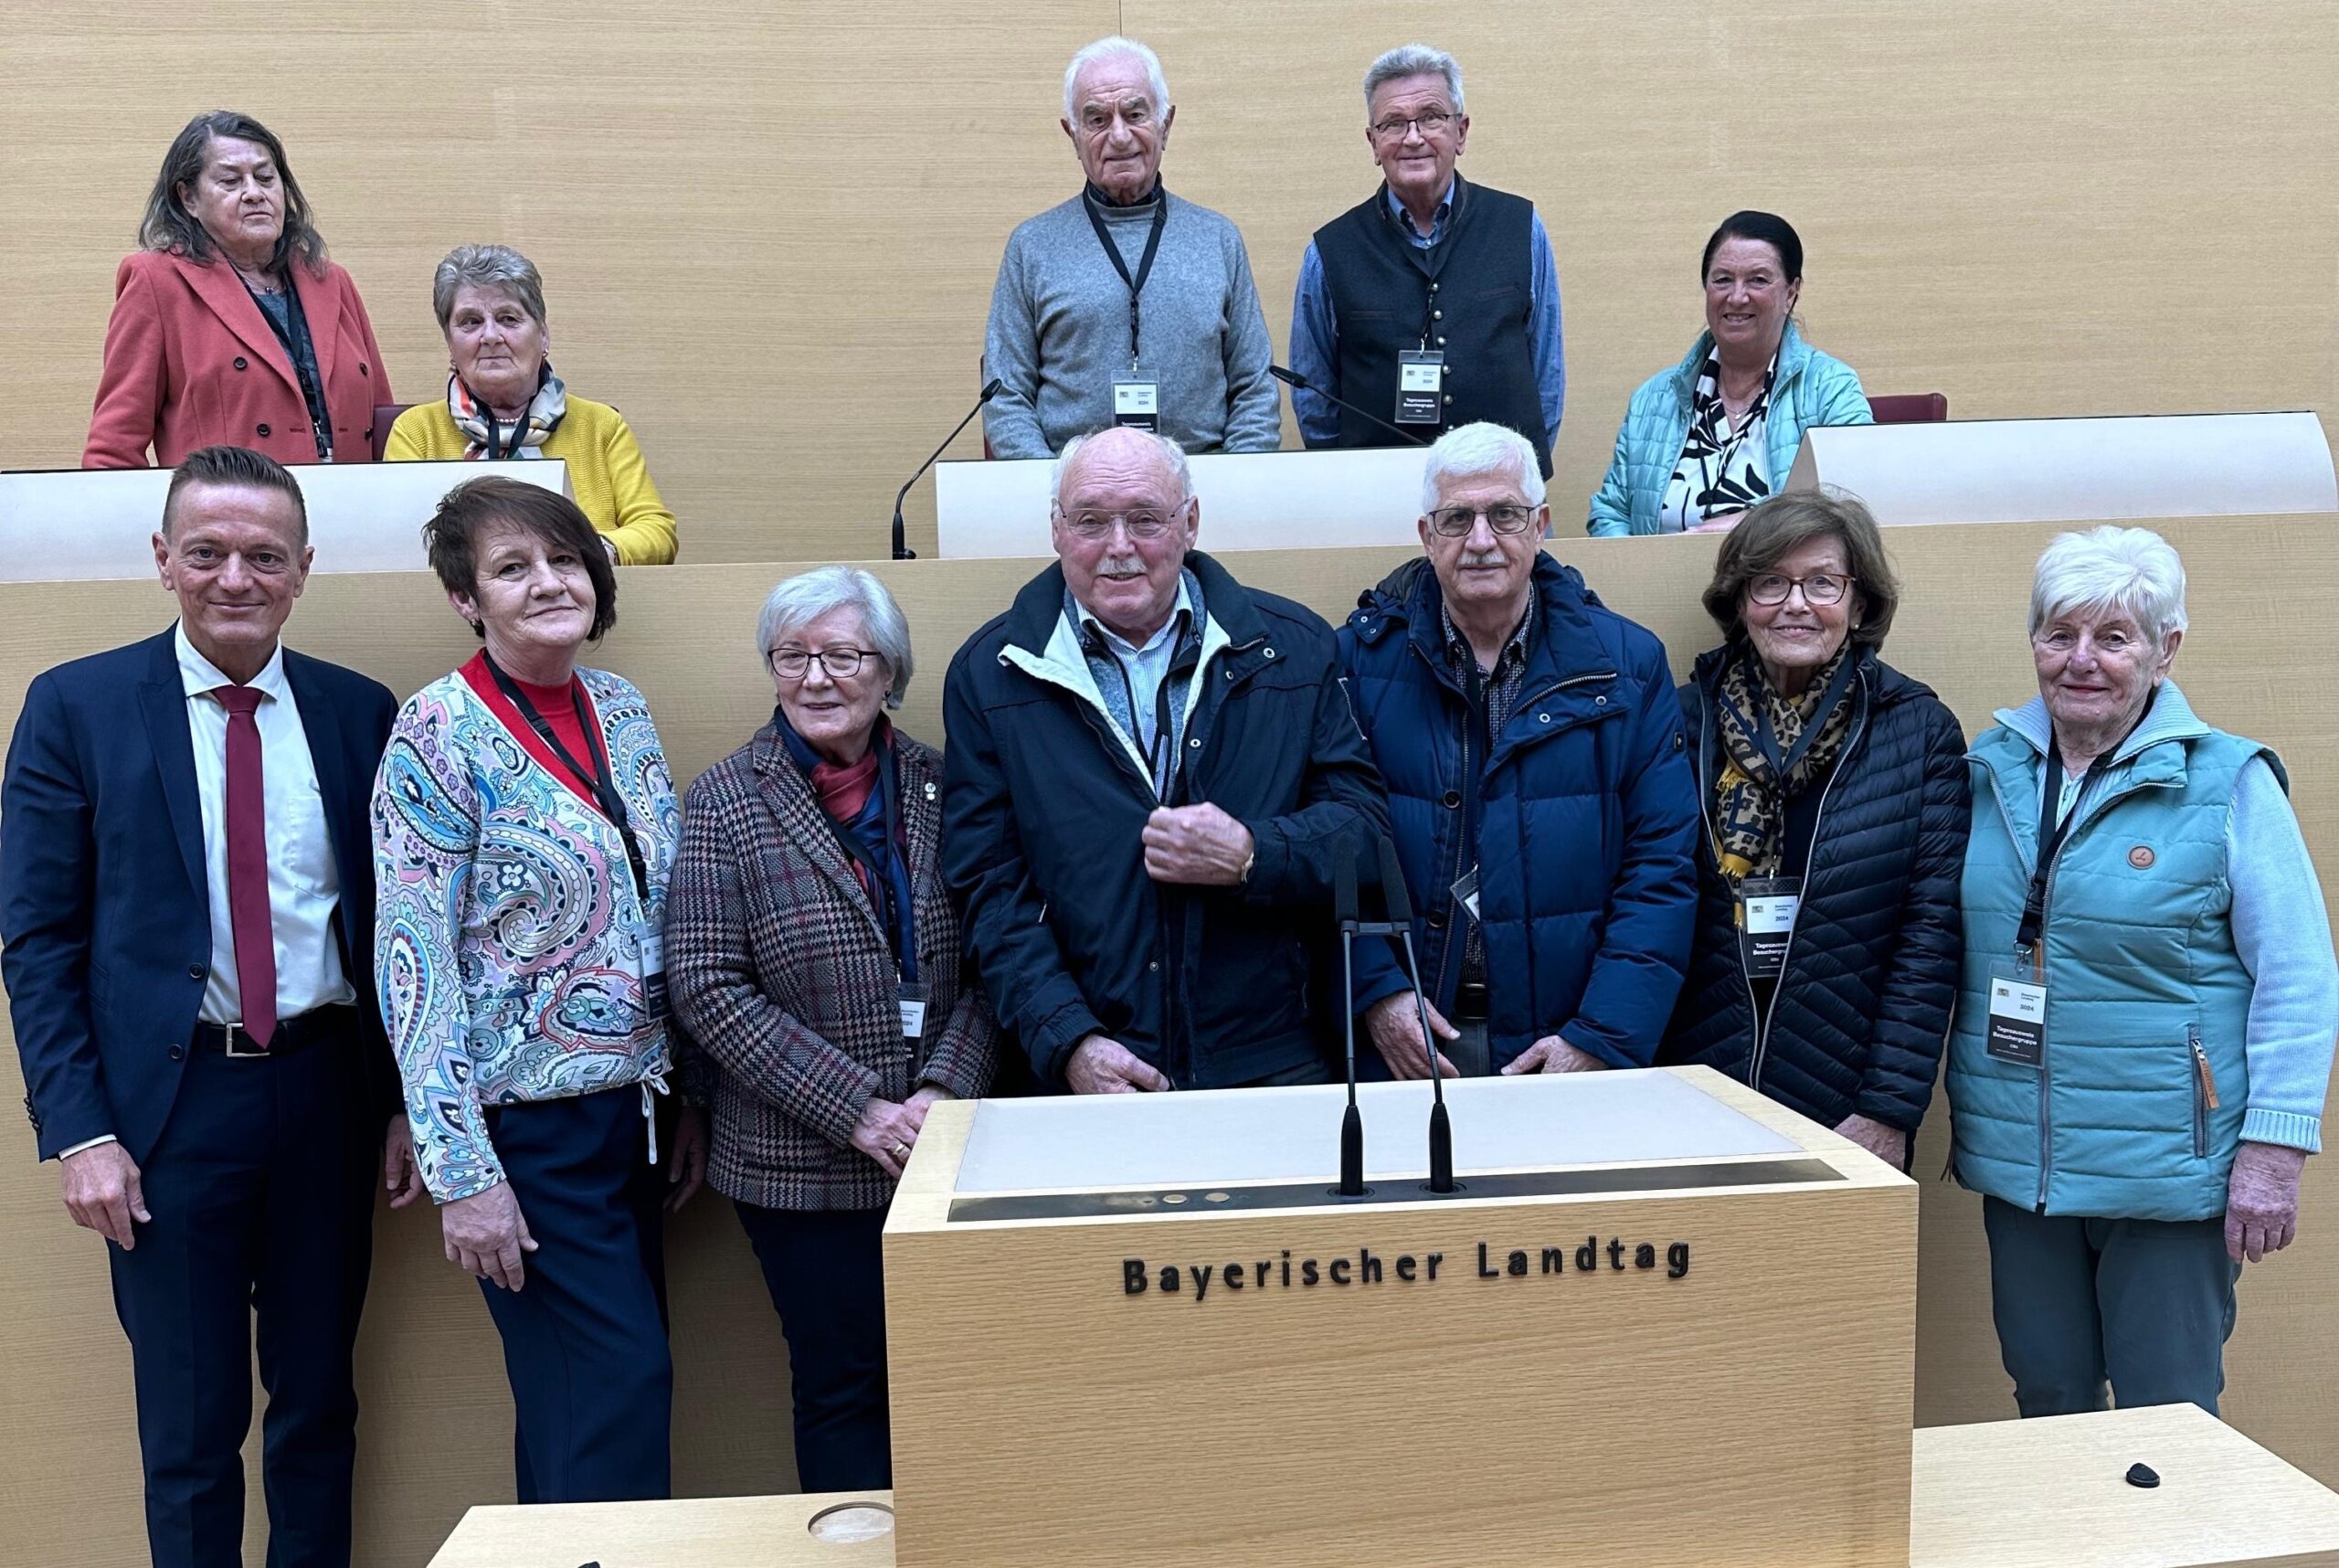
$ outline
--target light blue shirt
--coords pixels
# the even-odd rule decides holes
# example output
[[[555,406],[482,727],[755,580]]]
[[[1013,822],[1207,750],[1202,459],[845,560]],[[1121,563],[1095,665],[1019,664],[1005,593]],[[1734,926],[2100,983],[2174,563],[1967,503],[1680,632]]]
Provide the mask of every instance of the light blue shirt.
[[[1547,453],[1555,446],[1562,418],[1565,381],[1561,302],[1554,254],[1540,212],[1530,213],[1529,331],[1531,358],[1546,429],[1544,449]],[[1337,324],[1318,249],[1312,238],[1305,251],[1297,287],[1289,344],[1291,368],[1312,385],[1332,388],[1353,401],[1364,400],[1339,384]],[[1330,446],[1339,436],[1339,407],[1319,394],[1293,387],[1292,406],[1307,447]],[[1435,210],[1428,235],[1422,234],[1402,204],[1384,186],[1384,196],[1408,240],[1418,249],[1428,249],[1443,239],[1452,203],[1452,182]]]
[[[1159,694],[1175,656],[1181,629],[1192,617],[1192,600],[1182,575],[1173,609],[1160,628],[1141,646],[1128,642],[1102,623],[1085,606],[1079,607],[1079,619],[1086,628],[1095,631],[1120,665],[1129,683],[1131,729],[1140,750],[1148,758],[1154,755],[1159,718]]]

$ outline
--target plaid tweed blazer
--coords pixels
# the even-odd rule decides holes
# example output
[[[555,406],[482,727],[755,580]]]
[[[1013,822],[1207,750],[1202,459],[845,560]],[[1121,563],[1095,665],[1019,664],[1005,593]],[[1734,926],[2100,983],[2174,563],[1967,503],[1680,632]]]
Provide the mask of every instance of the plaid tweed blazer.
[[[939,753],[895,731],[894,747],[921,979],[931,987],[926,1039],[908,1043],[900,1033],[895,968],[875,911],[776,728],[767,725],[746,746],[697,778],[684,797],[682,837],[668,892],[664,952],[674,1014],[707,1082],[714,1133],[707,1180],[736,1201],[779,1210],[879,1209],[890,1201],[893,1179],[850,1143],[850,1133],[873,1096],[898,1101],[928,1083],[970,1098],[987,1091],[995,1064],[997,1026],[982,988],[963,972],[964,938],[937,872],[942,764]]]

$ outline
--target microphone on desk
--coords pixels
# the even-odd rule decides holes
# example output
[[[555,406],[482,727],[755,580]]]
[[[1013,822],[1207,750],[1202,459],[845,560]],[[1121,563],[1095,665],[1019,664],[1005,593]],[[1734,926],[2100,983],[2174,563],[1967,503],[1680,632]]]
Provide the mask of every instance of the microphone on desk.
[[[1270,364],[1270,373],[1274,377],[1296,389],[1311,392],[1366,419],[1371,423],[1412,444],[1425,446],[1430,444],[1431,438],[1398,426],[1310,382],[1295,371],[1282,366]]]
[[[1442,1075],[1437,1072],[1435,1041],[1427,1015],[1425,998],[1413,947],[1410,902],[1395,847],[1391,838],[1382,834],[1379,840],[1380,866],[1389,921],[1400,937],[1406,974],[1413,984],[1422,1039],[1429,1054],[1434,1099],[1428,1129],[1429,1175],[1428,1190],[1444,1195],[1455,1191],[1451,1126],[1442,1090]]]
[[[983,387],[975,405],[928,458],[922,462],[897,493],[892,517],[892,557],[896,560],[915,559],[915,553],[905,545],[903,506],[907,492],[937,461],[1003,386],[1002,378],[993,377]]]
[[[1338,846],[1333,865],[1334,908],[1341,942],[1346,1026],[1346,1078],[1348,1099],[1341,1129],[1339,1197],[1364,1197],[1363,1129],[1357,1098],[1358,1086],[1353,993],[1352,945],[1359,929],[1357,871],[1352,847]]]

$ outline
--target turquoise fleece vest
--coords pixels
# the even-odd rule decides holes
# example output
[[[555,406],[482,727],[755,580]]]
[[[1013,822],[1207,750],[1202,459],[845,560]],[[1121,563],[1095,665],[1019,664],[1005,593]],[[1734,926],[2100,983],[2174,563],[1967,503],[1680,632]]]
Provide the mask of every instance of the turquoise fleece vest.
[[[2010,960],[2037,853],[2046,724],[2042,705],[2005,712],[1967,754],[1974,782],[1973,822],[1962,893],[1966,950],[1946,1079],[1954,1116],[1954,1166],[1963,1185],[2044,1214],[2190,1221],[2220,1215],[2249,1095],[2245,1036],[2253,986],[2232,941],[2227,832],[2238,772],[2253,757],[2263,756],[2288,787],[2280,761],[2266,747],[2202,725],[2173,683],[2164,683],[2145,720],[2091,791],[2050,870],[2043,936],[2048,991],[2044,1066],[2035,1068],[1990,1057],[1984,1047],[1993,960]]]

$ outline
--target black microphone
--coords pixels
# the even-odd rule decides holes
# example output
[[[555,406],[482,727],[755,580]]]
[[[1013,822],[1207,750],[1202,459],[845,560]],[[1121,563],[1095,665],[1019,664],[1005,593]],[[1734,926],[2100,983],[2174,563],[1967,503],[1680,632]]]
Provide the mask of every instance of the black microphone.
[[[892,517],[892,557],[896,560],[915,559],[915,553],[906,546],[902,509],[907,492],[935,462],[1003,386],[1002,378],[993,377],[985,385],[975,405],[940,445],[914,472],[897,493]]]
[[[1352,945],[1359,925],[1358,883],[1353,846],[1337,846],[1333,868],[1334,909],[1340,936],[1343,962],[1343,1011],[1346,1020],[1346,1076],[1348,1099],[1341,1128],[1339,1184],[1335,1193],[1339,1197],[1355,1198],[1365,1196],[1363,1132],[1357,1096],[1357,1065],[1353,999]]]
[[[1443,1195],[1455,1191],[1451,1126],[1442,1091],[1442,1075],[1436,1070],[1437,1048],[1430,1024],[1413,940],[1410,899],[1392,839],[1382,834],[1379,840],[1379,862],[1389,921],[1399,932],[1406,971],[1413,986],[1422,1038],[1430,1061],[1434,1100],[1429,1124],[1429,1191]]]
[[[1295,388],[1314,393],[1413,444],[1425,446],[1431,444],[1432,438],[1400,427],[1309,382],[1296,372],[1285,366],[1271,364],[1270,372],[1275,378]]]

